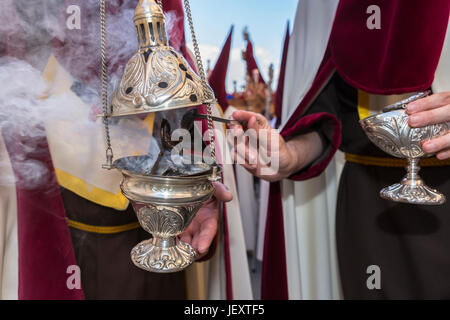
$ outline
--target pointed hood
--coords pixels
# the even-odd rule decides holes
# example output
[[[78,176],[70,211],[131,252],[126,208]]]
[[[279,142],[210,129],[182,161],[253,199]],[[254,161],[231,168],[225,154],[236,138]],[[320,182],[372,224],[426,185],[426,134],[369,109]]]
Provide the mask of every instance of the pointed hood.
[[[257,69],[259,72],[259,82],[261,83],[265,83],[260,70],[255,59],[254,54],[253,45],[250,39],[250,37],[248,32],[245,28],[244,33],[244,37],[247,42],[247,46],[245,51],[244,54],[244,60],[246,61],[247,69],[247,73],[250,77],[254,77],[251,75],[253,74],[253,70]]]
[[[282,110],[284,86],[285,75],[288,50],[290,38],[290,26],[288,21],[287,23],[283,49],[279,76],[278,83],[274,98],[275,109],[275,113],[277,118],[277,127],[281,120]]]
[[[221,107],[225,111],[228,106],[228,103],[226,98],[227,94],[226,89],[226,79],[228,68],[231,46],[232,37],[234,26],[232,26],[229,32],[228,37],[224,45],[215,65],[210,74],[208,79],[209,83],[215,94]]]

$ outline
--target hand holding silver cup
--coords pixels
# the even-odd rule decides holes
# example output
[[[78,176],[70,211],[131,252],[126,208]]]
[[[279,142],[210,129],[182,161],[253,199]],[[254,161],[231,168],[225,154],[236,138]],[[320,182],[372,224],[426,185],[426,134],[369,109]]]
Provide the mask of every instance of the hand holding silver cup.
[[[431,124],[423,127],[415,128],[410,127],[408,121],[409,117],[405,110],[407,104],[416,100],[427,96],[431,92],[427,91],[418,94],[385,108],[383,113],[374,115],[361,120],[360,123],[371,142],[387,153],[395,157],[407,159],[408,163],[406,167],[407,173],[405,177],[401,181],[381,190],[379,195],[383,198],[398,202],[429,205],[439,205],[445,203],[446,199],[445,195],[434,189],[427,186],[418,173],[420,169],[419,162],[420,158],[431,157],[433,154],[425,152],[422,147],[423,142],[427,141],[446,134],[450,128],[450,123],[446,122],[438,124]]]

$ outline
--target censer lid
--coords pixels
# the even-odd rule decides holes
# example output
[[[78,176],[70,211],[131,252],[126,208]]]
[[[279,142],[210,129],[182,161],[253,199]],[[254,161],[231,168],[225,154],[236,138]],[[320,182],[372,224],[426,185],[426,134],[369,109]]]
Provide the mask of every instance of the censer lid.
[[[110,116],[114,117],[160,111],[165,111],[215,102],[213,90],[202,82],[201,78],[194,72],[183,56],[168,45],[164,13],[160,6],[153,0],[140,0],[134,15],[134,20],[139,42],[139,48],[127,64],[118,87],[112,95]]]
[[[405,109],[407,105],[408,104],[414,101],[425,97],[429,95],[432,92],[429,90],[426,91],[417,93],[405,99],[395,103],[391,105],[389,105],[383,108],[383,113],[384,113],[396,110]]]

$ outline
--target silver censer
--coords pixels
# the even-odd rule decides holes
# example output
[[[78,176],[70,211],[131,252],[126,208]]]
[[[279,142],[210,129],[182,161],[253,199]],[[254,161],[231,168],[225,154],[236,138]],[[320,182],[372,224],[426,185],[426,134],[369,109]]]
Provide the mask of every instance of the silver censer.
[[[385,152],[395,157],[407,159],[406,176],[399,182],[385,188],[380,191],[380,197],[397,202],[426,205],[439,205],[446,202],[446,197],[441,193],[434,189],[427,186],[418,173],[420,169],[419,162],[420,158],[433,156],[424,152],[421,146],[423,142],[445,134],[450,130],[450,123],[444,123],[426,126],[419,128],[411,128],[408,124],[408,116],[405,112],[406,105],[411,102],[420,98],[427,96],[430,92],[423,92],[385,108],[383,113],[371,116],[361,120],[360,123],[363,129],[372,143],[376,145]]]
[[[140,174],[126,169],[126,163],[138,157],[121,158],[114,162],[114,166],[123,174],[121,189],[124,196],[131,201],[139,222],[143,229],[152,234],[154,238],[143,241],[135,246],[131,252],[131,259],[136,266],[148,271],[163,273],[167,273],[180,271],[187,267],[195,261],[195,253],[190,244],[184,243],[177,238],[188,226],[198,211],[212,196],[214,192],[214,187],[212,183],[212,169],[206,164],[197,164],[201,169],[206,168],[200,174],[185,176],[161,176]]]
[[[106,45],[106,0],[100,0],[101,43],[102,53],[102,92],[103,118],[106,140],[106,162],[102,167],[109,170],[118,169],[123,175],[121,189],[125,197],[129,199],[135,209],[140,225],[154,237],[142,242],[133,248],[131,255],[133,263],[138,267],[149,271],[166,273],[183,270],[195,260],[194,249],[188,244],[180,242],[177,237],[186,229],[202,205],[212,197],[214,190],[212,182],[220,178],[220,169],[216,160],[214,144],[214,128],[211,116],[212,106],[216,101],[213,91],[207,83],[196,36],[194,30],[189,0],[183,0],[194,46],[194,52],[198,73],[194,72],[184,57],[170,46],[168,39],[163,8],[161,0],[139,0],[133,16],[139,47],[126,65],[120,82],[113,94],[109,106],[107,101],[108,95]],[[147,159],[138,157],[124,157],[113,162],[113,153],[109,128],[109,118],[132,116],[161,111],[172,112],[177,109],[206,104],[211,156],[211,165],[201,163],[191,166],[187,172],[172,172],[168,175],[164,175],[143,171]],[[161,135],[162,141],[170,145],[170,129],[167,135]],[[161,158],[153,166],[157,169]],[[163,151],[171,149],[166,146]]]

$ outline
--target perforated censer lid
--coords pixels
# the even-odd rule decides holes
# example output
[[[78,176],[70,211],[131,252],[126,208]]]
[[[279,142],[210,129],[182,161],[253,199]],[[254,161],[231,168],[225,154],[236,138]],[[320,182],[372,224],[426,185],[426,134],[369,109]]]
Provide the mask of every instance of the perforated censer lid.
[[[139,49],[128,62],[118,87],[112,95],[110,116],[114,117],[160,111],[164,111],[215,102],[214,93],[208,85],[204,86],[200,78],[191,68],[183,56],[168,45],[164,14],[160,6],[153,0],[140,0],[134,15],[134,20],[139,42]]]

